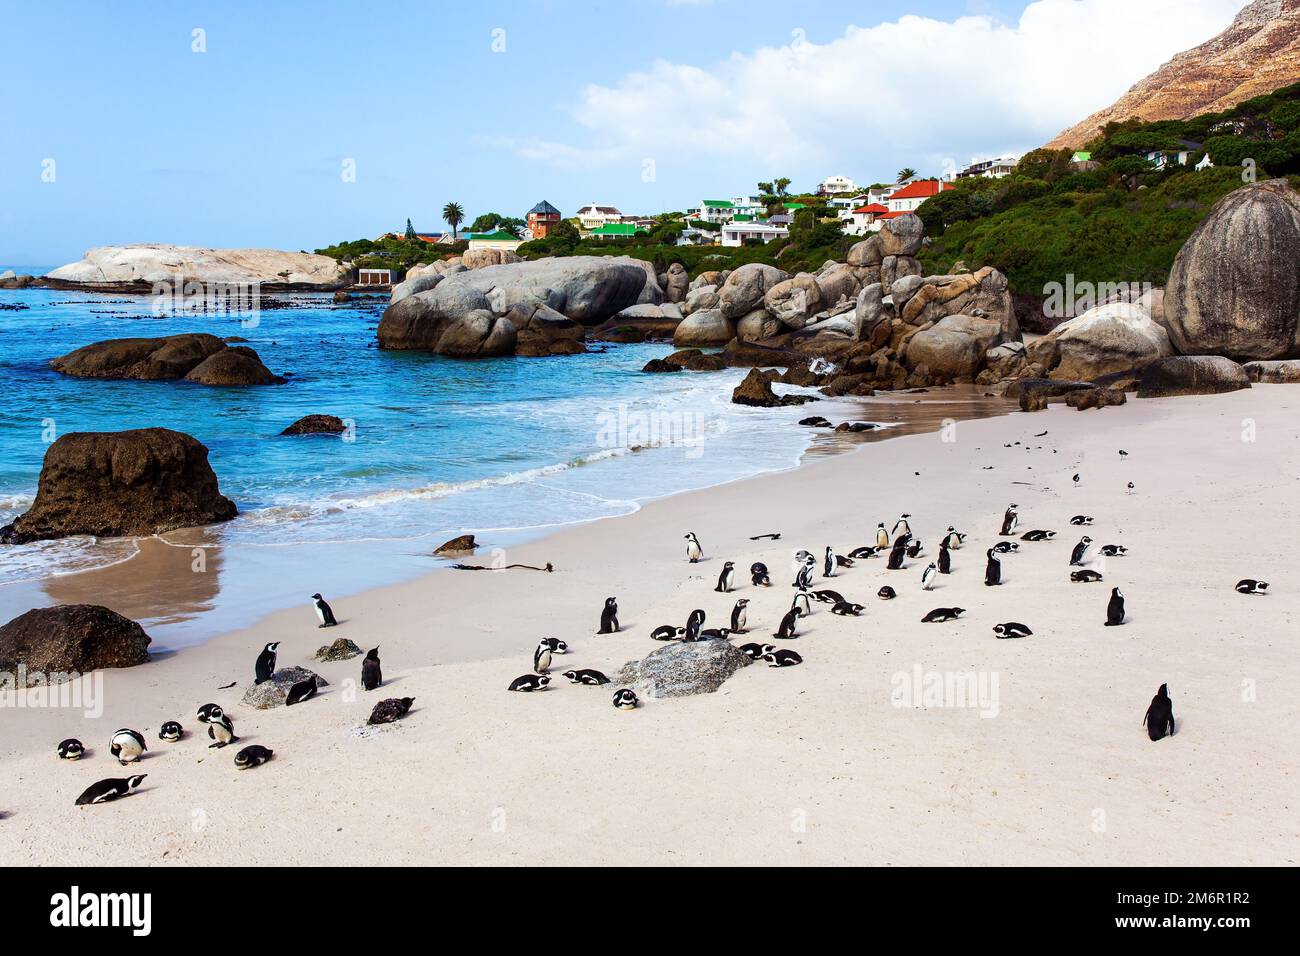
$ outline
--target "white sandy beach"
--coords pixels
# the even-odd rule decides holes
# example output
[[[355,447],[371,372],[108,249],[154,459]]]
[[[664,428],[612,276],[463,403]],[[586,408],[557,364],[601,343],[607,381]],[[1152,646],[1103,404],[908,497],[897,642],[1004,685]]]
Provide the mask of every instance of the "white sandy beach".
[[[308,604],[135,669],[105,672],[105,714],[91,720],[72,710],[0,709],[0,852],[13,864],[1183,864],[1295,864],[1300,848],[1296,627],[1300,606],[1295,490],[1300,477],[1300,389],[1259,385],[1230,395],[1138,401],[1084,414],[1065,407],[959,424],[951,443],[934,434],[903,436],[786,472],[656,501],[633,515],[575,527],[510,551],[508,562],[556,565],[556,573],[447,571],[335,602],[340,627],[319,631]],[[906,511],[927,552],[897,573],[871,558],[826,583],[868,607],[856,620],[815,609],[793,647],[806,659],[800,668],[746,667],[712,695],[644,702],[634,713],[613,710],[610,688],[570,686],[558,672],[588,666],[608,672],[659,647],[648,631],[704,607],[711,626],[724,625],[736,597],[751,598],[749,640],[767,640],[791,600],[790,553],[872,544],[877,521],[891,524]],[[319,698],[288,710],[255,711],[238,704],[262,644],[280,639],[280,665],[308,665],[332,682]],[[895,674],[971,671],[997,682],[996,709],[894,706]],[[150,741],[141,791],[114,804],[81,809],[72,801],[93,780],[130,774],[108,756],[108,737],[121,725],[144,730]],[[276,759],[254,771],[235,771],[232,750],[210,750],[193,712],[208,700],[225,705],[243,741],[272,747]],[[1004,557],[1004,587],[983,586],[984,557],[1009,501],[1021,504],[1021,529],[1052,528],[1059,537]],[[341,636],[381,649],[387,685],[373,694],[349,690],[361,660],[316,665],[314,649]],[[566,639],[550,690],[534,695],[506,693],[541,635]],[[1070,584],[1068,553],[1084,531],[1098,544],[1125,544],[1128,557],[1092,561],[1104,584]],[[920,591],[920,575],[949,523],[970,534],[933,593]],[[1140,724],[1149,700],[1164,681],[1173,696],[1178,734],[1153,744]],[[415,708],[401,723],[356,734],[380,696],[415,696]],[[1121,628],[1102,627],[1111,585],[1127,594],[1129,621]],[[596,637],[602,600],[618,596],[624,632]],[[94,751],[77,764],[58,761],[54,744],[77,735]],[[954,624],[920,624],[925,611],[954,604],[969,610]],[[1013,619],[1036,633],[1019,641],[995,640],[992,625]],[[745,570],[758,559],[773,568],[774,588],[752,588]],[[713,592],[723,559],[741,571],[734,595]],[[157,727],[178,718],[190,734],[177,745],[157,741]],[[1232,585],[1246,576],[1271,582],[1268,596],[1239,596]],[[708,560],[687,564],[681,535],[698,533]],[[1077,512],[1096,516],[1091,530],[1068,525]],[[900,592],[890,603],[874,597],[884,582]],[[750,542],[749,535],[780,531],[780,542]]]

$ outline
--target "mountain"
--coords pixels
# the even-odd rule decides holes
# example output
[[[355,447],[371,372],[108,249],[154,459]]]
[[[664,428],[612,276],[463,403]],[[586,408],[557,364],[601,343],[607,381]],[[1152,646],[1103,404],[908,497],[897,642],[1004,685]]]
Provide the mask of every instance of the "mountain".
[[[1245,100],[1268,93],[1300,80],[1300,0],[1255,0],[1244,8],[1224,32],[1196,48],[1180,53],[1154,73],[1139,82],[1110,107],[1096,113],[1058,135],[1047,147],[1079,149],[1092,139],[1106,123],[1138,117],[1145,121],[1186,119],[1201,113],[1223,111]]]

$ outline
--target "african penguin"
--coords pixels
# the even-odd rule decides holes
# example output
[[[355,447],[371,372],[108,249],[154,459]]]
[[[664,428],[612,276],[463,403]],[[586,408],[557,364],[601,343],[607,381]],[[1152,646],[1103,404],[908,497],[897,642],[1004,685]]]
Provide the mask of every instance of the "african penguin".
[[[270,680],[275,670],[277,655],[277,649],[280,642],[272,642],[265,645],[255,662],[255,685]]]
[[[320,593],[316,593],[311,596],[314,604],[319,623],[318,627],[323,628],[337,625],[337,621],[329,604],[325,601]]]
[[[987,560],[985,576],[985,586],[998,586],[1003,583],[1002,579],[1001,562],[998,558],[996,553],[991,547],[987,552]]]
[[[911,530],[907,519],[912,516],[904,512],[896,522],[892,531],[892,535],[895,539],[901,535],[911,536]]]
[[[601,614],[600,627],[598,633],[602,634],[615,633],[619,631],[618,606],[616,597],[608,597],[605,601]]]
[[[159,739],[166,742],[175,742],[181,740],[184,734],[182,726],[178,721],[166,721],[160,726],[159,733]]]
[[[375,647],[367,652],[362,664],[362,686],[367,691],[373,691],[383,683],[381,663],[379,655],[379,648]]]
[[[1108,557],[1115,557],[1127,555],[1128,550],[1125,546],[1117,545],[1103,545],[1100,549],[1101,554]]]
[[[797,573],[793,586],[801,590],[809,588],[812,583],[812,567],[809,565],[804,565]]]
[[[549,643],[543,640],[539,642],[534,652],[533,665],[534,672],[538,674],[546,674],[551,663],[552,657],[552,652],[550,648]]]
[[[685,633],[685,628],[675,626],[670,624],[657,626],[651,633],[651,639],[659,641],[668,641],[681,639]]]
[[[1124,622],[1125,614],[1125,602],[1123,594],[1118,587],[1114,587],[1108,603],[1106,626],[1118,626]]]
[[[305,680],[294,683],[290,688],[286,697],[285,706],[292,706],[314,697],[318,692],[318,684],[315,675]]]
[[[938,574],[938,566],[935,562],[931,562],[926,568],[922,576],[922,582],[921,586],[923,590],[931,590]]]
[[[872,557],[878,552],[878,548],[870,546],[861,546],[850,551],[848,556],[853,559],[864,559]]]
[[[748,599],[739,599],[734,606],[731,615],[731,622],[730,630],[734,633],[746,633]]]
[[[525,674],[513,680],[507,690],[519,692],[530,692],[544,689],[550,683],[550,677],[543,675]]]
[[[895,589],[887,585],[880,588],[877,593],[878,597],[883,600],[891,600],[897,596]]]
[[[123,765],[139,760],[141,755],[147,748],[143,735],[137,731],[124,727],[113,734],[110,744],[110,753]]]
[[[890,547],[890,540],[889,535],[884,526],[883,522],[878,523],[876,542],[877,550],[883,550]]]
[[[958,607],[944,607],[942,608],[936,608],[927,613],[921,620],[922,623],[940,623],[958,619],[965,609]]]
[[[686,541],[686,555],[690,563],[696,563],[702,558],[703,554],[702,547],[694,532],[688,532],[684,537]]]
[[[233,723],[218,704],[205,704],[198,709],[197,716],[201,722],[208,724],[208,736],[216,742],[209,745],[210,749],[223,747],[238,740],[234,733]]]
[[[777,632],[771,636],[781,639],[793,639],[797,637],[797,622],[802,613],[799,608],[793,607],[784,615]]]
[[[415,698],[410,697],[384,699],[378,702],[373,709],[367,721],[371,725],[375,725],[394,722],[403,717],[409,712]],[[543,686],[551,679],[545,676],[526,675]],[[519,677],[516,682],[523,679]]]
[[[608,684],[610,681],[608,677],[600,671],[592,669],[578,669],[564,672],[563,676],[572,683],[593,686]]]
[[[1018,505],[1013,503],[1009,505],[1004,515],[1004,519],[1000,533],[1003,537],[1013,535],[1018,524]]]
[[[797,652],[787,649],[776,649],[763,655],[763,659],[770,667],[780,667],[795,666],[801,664],[803,659]]]
[[[951,573],[951,563],[950,550],[946,542],[941,545],[937,562],[937,569],[939,573],[947,575]]]
[[[840,568],[845,568],[852,567],[853,563],[852,559],[836,554],[829,545],[826,549],[824,568],[824,577],[831,577]]]
[[[754,586],[761,586],[770,587],[771,584],[769,572],[767,566],[761,562],[756,562],[751,565],[750,571],[751,573],[751,581]]]
[[[253,744],[241,749],[234,758],[234,764],[239,769],[247,769],[259,766],[272,758],[274,751],[260,745]]]
[[[903,538],[896,540],[894,545],[891,550],[886,566],[888,570],[898,570],[903,568],[907,539]]]
[[[732,590],[735,576],[734,569],[734,562],[730,561],[725,561],[714,590],[721,593],[726,593]]]
[[[863,605],[858,604],[845,601],[839,601],[831,608],[831,613],[843,616],[859,616],[864,609]]]
[[[845,600],[842,594],[829,588],[812,592],[812,597],[821,603],[832,604],[840,602]]]
[[[1007,553],[1014,553],[1019,551],[1019,544],[1015,542],[999,542],[993,546],[993,550],[1000,554]]]
[[[1103,580],[1102,575],[1094,570],[1086,569],[1070,572],[1070,581],[1077,583],[1088,583],[1099,582]]]
[[[738,647],[739,650],[744,653],[753,660],[761,659],[763,655],[772,651],[776,650],[775,645],[754,643],[747,643]]]
[[[1049,540],[1057,536],[1055,531],[1037,529],[1027,532],[1021,536],[1021,540],[1035,542]]]
[[[706,617],[705,611],[701,609],[695,609],[690,614],[684,631],[683,638],[684,642],[695,642],[699,640],[699,635]]]
[[[921,556],[924,550],[923,543],[918,539],[909,539],[910,542],[906,549],[907,556],[913,558],[917,558]]]
[[[724,640],[728,639],[731,632],[730,628],[724,627],[718,628],[707,628],[700,631],[699,636],[699,640]]]
[[[1266,593],[1269,586],[1267,582],[1259,581],[1252,579],[1243,579],[1235,585],[1235,590],[1240,593],[1247,594],[1262,594]]]
[[[57,747],[57,753],[59,758],[67,760],[78,760],[84,755],[85,751],[84,745],[77,738],[67,738],[59,743]]]
[[[798,608],[804,616],[811,613],[811,597],[809,592],[805,590],[801,590],[795,595],[790,608]]]
[[[1167,684],[1162,684],[1157,693],[1153,698],[1143,720],[1147,730],[1150,740],[1155,741],[1175,734],[1175,723],[1172,707],[1172,702],[1169,696]]]
[[[75,801],[76,805],[93,805],[111,801],[127,795],[140,786],[147,775],[135,775],[128,778],[111,778],[98,781],[86,789]]]
[[[1070,520],[1070,525],[1081,526],[1088,526],[1092,525],[1094,520],[1092,516],[1082,515],[1075,515]]]
[[[1026,625],[1016,622],[1008,622],[995,625],[993,629],[996,635],[1000,639],[1022,638],[1034,634]]]
[[[1092,542],[1091,538],[1087,536],[1083,536],[1073,549],[1070,560],[1070,566],[1081,566],[1084,562],[1087,553]]]
[[[955,550],[960,549],[966,538],[966,535],[955,530],[955,526],[949,526],[946,533],[943,543],[951,550]]]
[[[638,705],[638,699],[634,691],[628,688],[624,688],[616,691],[613,697],[613,705],[616,709],[623,710],[634,710]]]

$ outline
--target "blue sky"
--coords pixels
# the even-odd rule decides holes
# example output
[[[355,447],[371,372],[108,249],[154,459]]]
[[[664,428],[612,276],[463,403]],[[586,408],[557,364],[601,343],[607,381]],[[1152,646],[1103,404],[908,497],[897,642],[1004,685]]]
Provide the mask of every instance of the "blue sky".
[[[593,199],[632,212],[656,212],[738,194],[759,180],[788,175],[800,189],[836,173],[867,183],[890,178],[904,164],[928,173],[981,156],[1032,148],[1115,97],[1174,53],[1224,28],[1245,0],[910,0],[902,3],[772,2],[765,0],[528,0],[488,3],[236,3],[0,3],[4,35],[0,75],[6,106],[0,133],[0,262],[48,265],[71,261],[92,245],[144,242],[304,249],[402,227],[408,215],[423,231],[444,228],[437,215],[445,201],[458,200],[471,217],[486,210],[518,215],[544,197],[568,213]],[[207,50],[193,52],[197,28]]]

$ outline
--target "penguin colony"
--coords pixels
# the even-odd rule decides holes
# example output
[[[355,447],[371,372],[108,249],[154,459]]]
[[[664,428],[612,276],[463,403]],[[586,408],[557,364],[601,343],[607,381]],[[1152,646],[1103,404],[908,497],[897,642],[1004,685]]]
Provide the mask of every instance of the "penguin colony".
[[[817,571],[827,580],[883,556],[886,571],[908,571],[907,559],[918,560],[925,551],[910,526],[911,513],[903,513],[889,530],[882,521],[876,524],[874,544],[858,545],[841,555],[832,544],[821,549],[821,558],[803,548],[792,555],[794,597],[770,636],[786,642],[800,638],[804,620],[823,604],[837,617],[860,617],[867,608],[834,589],[813,587]],[[704,628],[706,610],[694,609],[683,626],[668,622],[653,628],[649,635],[654,642],[728,640],[751,632],[750,599],[741,597],[731,607],[728,627]],[[531,671],[510,681],[508,691],[531,694],[549,688],[554,657],[569,653],[568,644],[559,638],[541,638],[534,650]],[[1004,512],[998,540],[985,550],[985,586],[1003,586],[1002,557],[1021,552],[1016,538],[1020,525],[1020,506],[1012,502]],[[953,556],[965,546],[968,535],[950,525],[939,539],[938,557],[924,565],[916,591],[932,591],[942,576],[955,573]],[[74,801],[81,807],[117,800],[140,789],[147,774],[102,779],[88,786]],[[220,749],[239,741],[233,720],[218,703],[207,703],[197,708],[196,719],[207,726],[208,748]],[[1152,742],[1175,734],[1175,722],[1168,684],[1162,684],[1141,720]],[[123,767],[139,762],[149,752],[144,733],[123,727],[109,737],[109,754]],[[799,652],[762,641],[734,645],[751,660],[779,669],[803,663]],[[1087,566],[1094,539],[1084,534],[1073,547],[1067,564],[1070,583],[1102,583],[1103,573]],[[380,699],[366,722],[372,725],[391,723],[406,716],[414,704],[414,697]],[[254,662],[254,684],[273,680],[281,641],[265,644]],[[361,685],[369,693],[384,684],[378,646],[367,651],[361,665]],[[240,770],[259,767],[272,759],[275,751],[257,743],[239,749],[233,764]],[[561,674],[571,685],[598,688],[612,683],[609,677],[594,668],[571,668]],[[1125,594],[1112,586],[1102,626],[1120,627],[1128,621]],[[617,597],[610,596],[600,610],[597,635],[621,634]],[[1026,624],[1010,620],[991,627],[997,640],[1020,640],[1035,634]],[[954,606],[931,608],[919,621],[928,624],[946,624],[961,620],[966,609]],[[737,589],[736,561],[724,560],[712,591],[726,595]],[[285,706],[301,704],[320,692],[314,677],[290,686]],[[91,753],[79,739],[66,737],[55,749],[60,760],[78,761]],[[319,628],[338,626],[333,610],[319,592],[311,597]],[[704,547],[694,531],[684,534],[686,560],[693,565],[707,559]],[[774,586],[768,565],[756,561],[749,565],[751,587],[767,589]],[[620,711],[635,711],[641,704],[633,689],[615,689],[611,706]],[[157,739],[169,744],[180,743],[187,734],[178,720],[161,723]],[[1244,595],[1267,595],[1269,583],[1245,577],[1233,589]],[[1057,536],[1054,530],[1036,528],[1017,535],[1022,542],[1047,543]],[[1123,558],[1129,551],[1124,545],[1104,544],[1096,549],[1101,558]],[[1095,520],[1092,515],[1076,514],[1068,519],[1071,526],[1092,528]],[[896,599],[900,591],[885,584],[875,592],[880,600]],[[780,534],[763,534],[749,540],[779,540]],[[1081,472],[1071,478],[1074,488],[1082,484]],[[1136,486],[1129,481],[1125,490],[1134,494]]]

